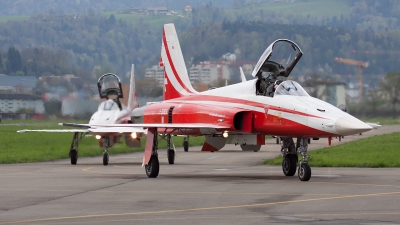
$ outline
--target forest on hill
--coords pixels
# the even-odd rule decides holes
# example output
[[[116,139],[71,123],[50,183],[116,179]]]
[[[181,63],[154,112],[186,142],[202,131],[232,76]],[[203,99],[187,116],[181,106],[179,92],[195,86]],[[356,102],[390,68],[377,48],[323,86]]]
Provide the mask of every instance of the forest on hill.
[[[45,75],[61,75],[75,73],[78,69],[87,71],[89,75],[97,65],[119,74],[124,74],[129,70],[130,64],[135,63],[139,77],[143,77],[145,68],[158,64],[161,45],[161,38],[162,26],[157,29],[152,28],[144,21],[134,24],[122,20],[118,20],[112,15],[107,18],[100,15],[83,15],[78,18],[68,15],[36,15],[25,21],[10,21],[6,23],[0,23],[0,54],[1,60],[0,73],[40,76]],[[382,31],[349,29],[337,27],[331,27],[312,25],[295,25],[258,22],[231,22],[227,21],[222,23],[207,23],[182,31],[180,23],[176,23],[181,46],[188,66],[199,61],[210,60],[219,60],[224,53],[236,53],[237,60],[250,61],[257,61],[264,50],[273,41],[280,38],[292,39],[302,48],[304,55],[294,73],[302,75],[317,73],[322,75],[341,74],[356,74],[356,68],[335,62],[333,57],[349,58],[370,62],[369,68],[365,69],[366,78],[376,78],[390,71],[399,71],[400,31]],[[7,67],[12,59],[7,59],[10,46],[20,53],[22,66]],[[78,76],[89,76],[81,72]]]
[[[211,1],[213,0],[145,0],[147,1],[139,0],[77,0],[73,1],[57,0],[1,0],[0,15],[33,15],[43,13],[53,12],[57,14],[86,13],[89,11],[98,12],[111,11],[115,11],[130,7],[138,7],[142,8],[153,7],[167,7],[173,9],[182,9],[187,5],[196,6],[205,5],[211,2],[217,7],[228,7],[232,6],[233,2],[238,0]],[[246,1],[238,1],[242,3]]]

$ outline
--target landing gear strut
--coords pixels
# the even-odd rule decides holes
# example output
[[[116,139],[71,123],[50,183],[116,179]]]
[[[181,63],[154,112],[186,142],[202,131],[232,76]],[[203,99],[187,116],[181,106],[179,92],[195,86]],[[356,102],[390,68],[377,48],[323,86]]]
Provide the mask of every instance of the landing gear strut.
[[[70,148],[69,155],[71,160],[71,164],[74,165],[78,164],[77,163],[78,155],[78,149],[79,141],[88,133],[76,132],[74,134]]]

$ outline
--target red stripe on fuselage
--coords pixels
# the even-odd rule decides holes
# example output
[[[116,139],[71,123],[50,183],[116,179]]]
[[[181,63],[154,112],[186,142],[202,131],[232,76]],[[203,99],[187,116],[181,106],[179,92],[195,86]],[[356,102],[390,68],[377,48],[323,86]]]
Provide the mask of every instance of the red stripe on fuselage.
[[[176,102],[184,105],[185,101],[208,101],[219,102],[222,104],[226,102],[231,103],[248,105],[254,107],[264,108],[264,104],[262,103],[247,100],[234,98],[225,97],[219,96],[204,95],[198,94],[200,95],[190,95],[181,97],[181,98],[170,100],[172,102]],[[314,115],[301,112],[294,110],[268,105],[269,109],[288,113],[304,116],[317,118],[326,119],[326,118]],[[236,107],[240,109],[240,106]]]
[[[183,82],[180,78],[179,75],[176,70],[172,59],[169,51],[167,42],[165,32],[165,30],[163,30],[163,40],[164,46],[168,60],[169,63],[173,72],[175,77],[183,89],[190,93],[193,93]]]

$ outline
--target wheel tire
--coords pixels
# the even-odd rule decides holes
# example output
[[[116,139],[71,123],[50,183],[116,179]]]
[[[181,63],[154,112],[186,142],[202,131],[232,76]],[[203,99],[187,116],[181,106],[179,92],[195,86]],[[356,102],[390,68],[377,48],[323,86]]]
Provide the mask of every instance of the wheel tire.
[[[71,150],[70,153],[71,164],[74,165],[76,165],[77,164],[78,154],[76,150]]]
[[[159,163],[158,156],[156,155],[152,155],[148,164],[149,165],[145,165],[146,175],[150,178],[156,178],[158,176],[159,172]]]
[[[184,141],[183,143],[183,147],[185,152],[188,152],[189,148],[189,144],[188,141]]]
[[[287,154],[283,159],[282,163],[282,167],[283,173],[287,176],[293,176],[296,172],[297,163],[296,156],[292,154]]]
[[[175,158],[175,151],[173,149],[169,149],[167,150],[168,162],[170,164],[174,164]]]
[[[109,154],[103,154],[103,164],[104,166],[108,165],[109,161]]]
[[[280,144],[280,138],[278,136],[276,139],[276,144]]]
[[[298,172],[298,176],[301,181],[306,181],[310,180],[311,176],[311,170],[310,166],[306,163],[302,163],[299,168]]]

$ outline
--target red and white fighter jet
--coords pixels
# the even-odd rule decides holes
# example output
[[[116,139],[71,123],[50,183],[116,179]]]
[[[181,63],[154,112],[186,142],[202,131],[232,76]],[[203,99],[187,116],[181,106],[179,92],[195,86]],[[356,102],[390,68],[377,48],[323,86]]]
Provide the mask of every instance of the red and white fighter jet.
[[[282,137],[283,171],[286,176],[293,176],[298,169],[298,178],[303,181],[308,181],[311,176],[311,169],[308,164],[309,156],[307,152],[308,138],[329,138],[350,135],[371,130],[372,127],[343,111],[324,101],[311,97],[297,82],[289,80],[281,81],[279,77],[287,78],[303,54],[300,48],[292,41],[285,39],[280,39],[273,42],[264,52],[256,65],[252,74],[255,79],[202,92],[195,91],[191,85],[181,50],[177,34],[173,24],[165,24],[163,31],[160,65],[164,66],[164,90],[163,101],[134,109],[131,116],[133,124],[100,124],[91,126],[122,128],[148,128],[147,141],[144,153],[143,163],[147,176],[151,178],[157,177],[160,170],[157,149],[159,136],[167,139],[169,164],[173,164],[175,159],[175,151],[171,147],[171,135],[182,135],[205,136],[205,141],[201,151],[218,151],[226,144],[238,144],[244,150],[258,151],[265,142],[265,135],[273,135]],[[296,145],[292,139],[297,138]]]

